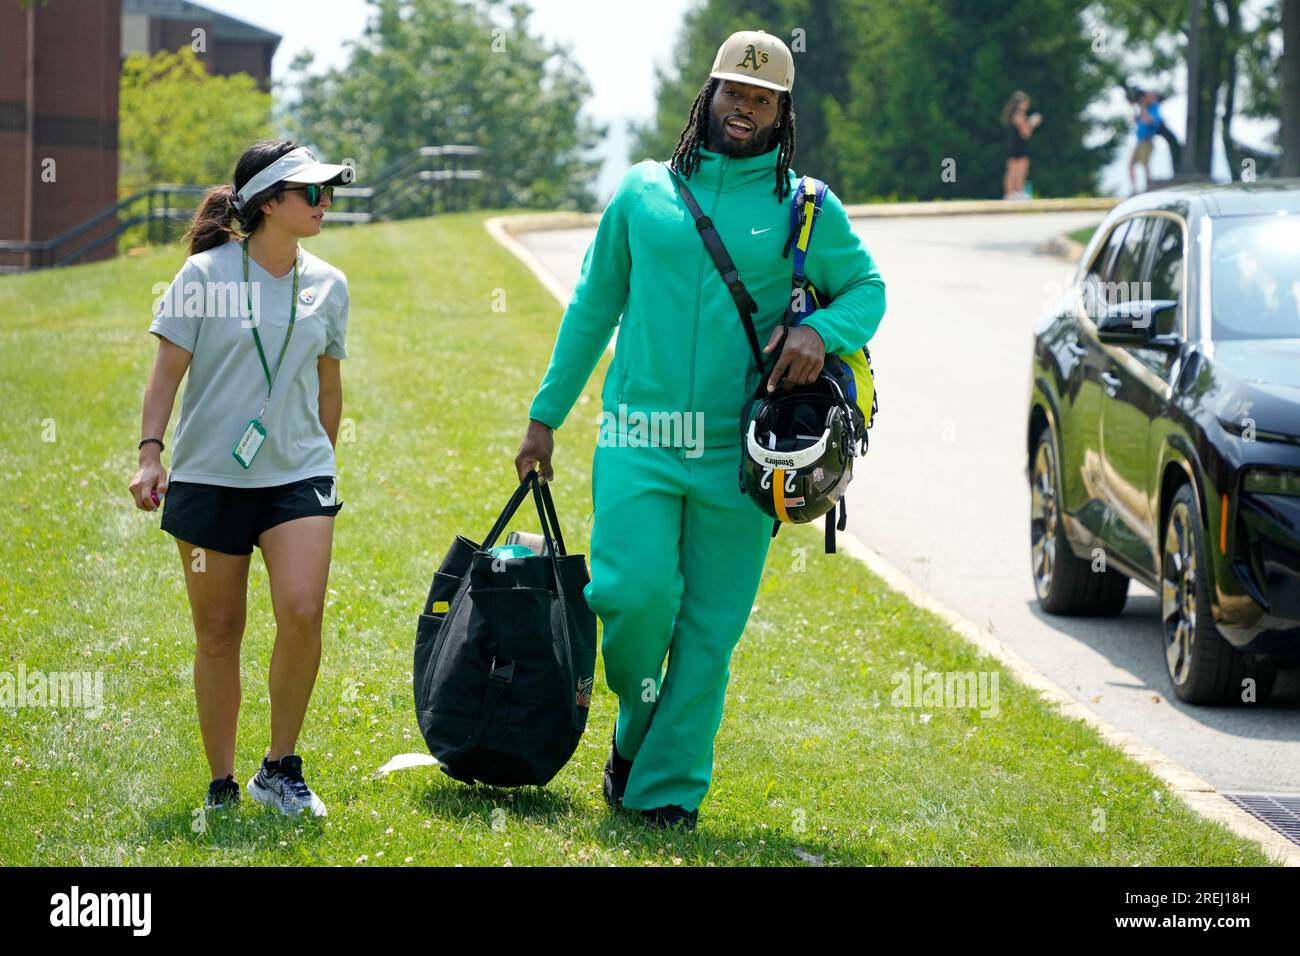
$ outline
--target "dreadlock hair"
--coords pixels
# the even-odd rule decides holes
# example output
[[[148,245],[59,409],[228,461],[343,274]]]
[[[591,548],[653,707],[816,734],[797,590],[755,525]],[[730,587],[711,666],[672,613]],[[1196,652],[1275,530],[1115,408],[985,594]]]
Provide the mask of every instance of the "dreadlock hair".
[[[687,180],[699,167],[699,151],[707,139],[712,99],[721,80],[711,77],[702,87],[692,105],[689,115],[671,159],[672,165]],[[770,150],[773,140],[780,143],[775,171],[776,185],[774,191],[780,203],[789,193],[788,172],[795,149],[795,115],[791,94],[782,90],[777,122],[766,147]]]

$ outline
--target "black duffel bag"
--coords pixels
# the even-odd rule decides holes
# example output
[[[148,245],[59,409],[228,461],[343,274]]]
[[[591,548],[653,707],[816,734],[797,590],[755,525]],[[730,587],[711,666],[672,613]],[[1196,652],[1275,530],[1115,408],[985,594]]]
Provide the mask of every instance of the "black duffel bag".
[[[584,555],[567,555],[550,492],[534,471],[520,484],[481,546],[458,534],[436,573],[417,629],[414,663],[414,691],[417,719],[428,748],[447,774],[466,783],[480,782],[497,786],[546,785],[575,752],[587,722],[596,657],[596,619],[583,593],[589,577]],[[515,558],[496,557],[488,553],[531,489],[546,545],[545,553]]]

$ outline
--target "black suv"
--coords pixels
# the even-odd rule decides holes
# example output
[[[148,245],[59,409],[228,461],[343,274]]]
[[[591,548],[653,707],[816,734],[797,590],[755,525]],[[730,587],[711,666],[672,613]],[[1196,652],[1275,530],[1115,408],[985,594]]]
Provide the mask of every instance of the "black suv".
[[[1300,180],[1274,180],[1247,184],[1186,186],[1153,191],[1124,201],[1110,212],[1089,241],[1066,296],[1035,327],[1027,460],[1033,576],[1040,606],[1050,613],[1112,615],[1122,611],[1131,577],[1160,594],[1167,669],[1178,698],[1195,704],[1265,701],[1280,667],[1300,662]]]

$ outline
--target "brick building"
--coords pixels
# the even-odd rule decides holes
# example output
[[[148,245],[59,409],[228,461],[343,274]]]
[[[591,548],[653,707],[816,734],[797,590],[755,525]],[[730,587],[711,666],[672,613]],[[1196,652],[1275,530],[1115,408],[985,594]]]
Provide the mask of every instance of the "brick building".
[[[25,10],[14,0],[0,0],[0,239],[32,241],[50,239],[116,201],[118,162],[118,105],[120,58],[121,0],[57,0]],[[27,265],[25,256],[0,256],[0,266]]]
[[[205,51],[197,53],[212,72],[222,75],[246,71],[269,90],[272,59],[281,37],[183,0],[51,0],[24,8],[15,0],[0,0],[0,240],[46,242],[111,207],[117,201],[119,80],[121,61],[131,51],[153,52],[193,45],[194,30],[203,30]],[[56,256],[65,255],[117,226],[112,217],[57,249]],[[28,254],[0,251],[0,270],[36,264]],[[89,258],[112,256],[112,242],[101,245]]]
[[[252,75],[263,91],[269,91],[272,59],[281,39],[278,35],[208,9],[186,0],[122,0],[121,53],[123,57],[132,52],[154,53],[192,45],[197,31],[201,31],[204,49],[194,51],[211,74],[228,75],[241,72]]]

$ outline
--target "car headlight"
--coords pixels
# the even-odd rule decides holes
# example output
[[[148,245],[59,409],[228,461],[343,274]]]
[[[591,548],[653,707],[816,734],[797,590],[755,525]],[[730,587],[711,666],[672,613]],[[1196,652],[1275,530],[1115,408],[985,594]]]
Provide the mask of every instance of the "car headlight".
[[[1243,490],[1248,493],[1300,496],[1300,471],[1290,471],[1251,469],[1246,472],[1243,481]]]

